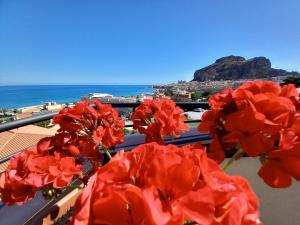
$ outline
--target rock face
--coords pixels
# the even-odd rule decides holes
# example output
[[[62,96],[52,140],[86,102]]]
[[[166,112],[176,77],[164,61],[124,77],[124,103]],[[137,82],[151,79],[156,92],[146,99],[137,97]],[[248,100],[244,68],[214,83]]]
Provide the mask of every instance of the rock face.
[[[264,57],[257,57],[247,60],[240,56],[227,56],[216,60],[214,64],[198,70],[194,73],[194,77],[193,81],[200,81],[225,80],[248,79],[264,78],[268,78],[276,76],[300,76],[300,73],[296,72],[288,72],[284,70],[271,68],[271,64],[270,60]]]

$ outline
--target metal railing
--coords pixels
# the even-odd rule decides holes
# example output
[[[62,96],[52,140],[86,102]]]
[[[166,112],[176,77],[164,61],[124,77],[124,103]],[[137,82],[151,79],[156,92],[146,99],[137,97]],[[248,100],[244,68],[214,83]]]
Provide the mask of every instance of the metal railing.
[[[58,114],[58,112],[51,112],[46,114],[34,116],[26,118],[8,122],[1,124],[0,125],[0,133],[3,132],[29,125],[40,122],[52,119],[54,116]],[[209,106],[207,102],[177,102],[176,105],[183,109],[185,111],[192,110],[196,108],[210,109],[209,108]],[[113,108],[132,108],[134,109],[140,105],[141,103],[135,102],[137,103],[108,103],[111,104]],[[4,157],[0,159],[0,164],[5,162],[15,155],[19,153],[18,152]],[[199,120],[188,120],[184,122],[186,123],[193,123],[200,122],[200,117]],[[129,125],[125,125],[125,127],[132,127],[132,125],[128,124]]]
[[[59,113],[57,112],[51,112],[46,114],[34,116],[27,118],[21,119],[0,124],[0,132],[2,132],[17,128],[35,123],[45,121],[51,119],[56,115]],[[197,108],[209,109],[209,106],[207,102],[177,102],[176,105],[180,107],[185,111],[190,110]],[[138,107],[141,103],[109,103],[111,104],[113,108],[134,108]]]
[[[45,201],[40,193],[32,200],[21,206],[14,205],[9,207],[1,206],[0,217],[7,215],[15,215],[12,217],[2,217],[4,224],[40,224],[44,216],[48,214],[51,210],[53,213],[53,208],[58,201],[73,190],[68,190],[63,193],[57,198],[53,199],[50,201]],[[36,116],[0,124],[0,132],[8,131],[14,129],[39,122],[45,121],[53,118],[58,112],[52,112],[50,113]],[[189,131],[183,133],[180,137],[174,138],[166,138],[164,143],[169,144],[182,145],[199,141],[201,141],[208,144],[210,139],[208,135],[199,133],[195,127]],[[113,156],[117,152],[122,149],[129,151],[141,144],[144,143],[144,135],[138,134],[125,135],[124,143],[117,145],[115,149],[110,151]],[[208,109],[209,107],[207,103],[191,102],[180,102],[175,104],[186,111],[198,108]],[[112,103],[111,105],[115,108],[134,108],[140,105],[140,103]],[[6,162],[17,153],[16,153],[0,158],[0,164]],[[199,120],[192,120],[184,121],[187,123],[191,123],[200,122],[200,117]],[[126,127],[132,127],[132,125],[126,125]]]

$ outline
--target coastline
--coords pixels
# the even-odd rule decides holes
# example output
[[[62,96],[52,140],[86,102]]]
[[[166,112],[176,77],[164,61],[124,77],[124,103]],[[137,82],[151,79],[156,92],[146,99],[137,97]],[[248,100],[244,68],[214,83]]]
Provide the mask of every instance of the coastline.
[[[32,107],[39,107],[45,103],[50,102],[55,102],[61,104],[73,103],[81,100],[81,96],[85,96],[91,93],[105,93],[110,94],[116,97],[127,97],[134,96],[151,93],[152,94],[154,89],[148,85],[7,85],[3,86],[3,84],[0,88],[0,109],[5,109],[9,110]]]

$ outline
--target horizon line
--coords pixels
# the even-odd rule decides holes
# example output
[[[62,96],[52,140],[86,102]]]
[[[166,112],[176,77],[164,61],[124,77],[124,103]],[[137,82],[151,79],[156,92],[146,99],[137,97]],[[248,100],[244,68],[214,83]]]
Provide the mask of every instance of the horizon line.
[[[9,84],[0,84],[0,86],[52,86],[50,85],[55,86],[53,85],[60,86],[66,85],[73,86],[88,86],[99,85],[116,86],[126,86],[143,85],[157,85],[168,84],[167,82],[165,83],[159,83],[153,84],[155,83],[149,84],[75,84],[55,84],[51,83],[47,84],[16,84],[11,83]]]

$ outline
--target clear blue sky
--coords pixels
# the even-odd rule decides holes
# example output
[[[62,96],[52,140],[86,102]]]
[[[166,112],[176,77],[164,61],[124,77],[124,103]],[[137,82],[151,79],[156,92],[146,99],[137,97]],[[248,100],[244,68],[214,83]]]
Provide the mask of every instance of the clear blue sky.
[[[300,71],[300,0],[292,0],[155,0],[148,1],[136,0],[106,0],[47,0],[0,0],[0,84],[141,84],[174,82],[180,79],[191,80],[195,70],[210,64],[220,57],[232,54],[246,57],[265,56],[271,59],[273,67]]]

